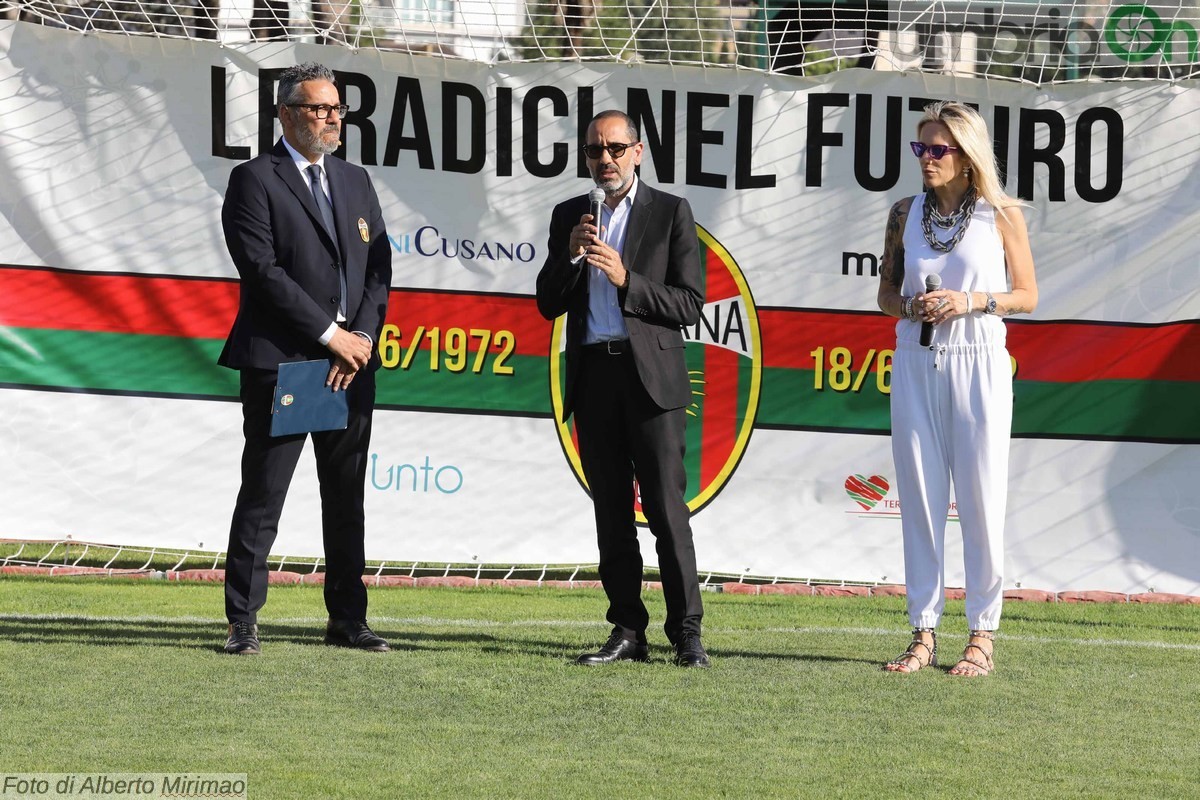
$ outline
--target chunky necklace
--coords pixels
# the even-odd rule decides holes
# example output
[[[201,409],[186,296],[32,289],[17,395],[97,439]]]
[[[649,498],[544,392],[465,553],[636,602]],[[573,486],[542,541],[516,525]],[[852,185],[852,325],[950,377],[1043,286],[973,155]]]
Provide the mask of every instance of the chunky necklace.
[[[931,210],[930,215],[933,225],[943,229],[949,230],[961,221],[965,213],[963,204],[958,207],[948,215],[941,214],[937,207],[937,202],[928,204]]]
[[[922,214],[922,229],[926,240],[931,247],[940,252],[951,252],[963,237],[972,217],[976,201],[975,186],[970,186],[967,191],[959,207],[949,215],[942,215],[937,208],[937,198],[932,190],[927,191]],[[934,225],[944,230],[950,230],[958,225],[957,229],[949,239],[944,241],[939,240],[932,229]]]

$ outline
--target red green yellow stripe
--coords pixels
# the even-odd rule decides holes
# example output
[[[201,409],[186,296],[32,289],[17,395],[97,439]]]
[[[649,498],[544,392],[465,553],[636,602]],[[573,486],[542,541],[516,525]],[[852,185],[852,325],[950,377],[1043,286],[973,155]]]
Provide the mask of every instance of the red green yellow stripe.
[[[236,374],[214,364],[237,308],[237,281],[0,266],[0,385],[55,390],[230,399],[236,397]],[[1009,350],[1017,361],[1014,435],[1200,443],[1200,320],[1154,325],[1100,322],[1008,320]],[[550,416],[548,384],[551,324],[541,319],[532,296],[394,289],[388,319],[398,327],[405,351],[417,329],[510,331],[514,341],[503,372],[492,370],[500,354],[493,346],[481,368],[452,371],[430,353],[432,339],[423,338],[406,369],[383,370],[379,381],[381,406],[496,414]],[[764,374],[756,427],[887,433],[889,420],[883,352],[894,346],[894,321],[879,313],[777,308],[759,308]],[[697,488],[712,481],[737,435],[737,421],[747,415],[745,392],[713,391],[716,386],[749,386],[751,360],[722,348],[691,343],[688,347],[689,368],[702,371],[705,383],[688,450],[696,455],[688,476]],[[737,294],[737,286],[710,249],[704,249],[709,302]],[[836,347],[850,354],[852,378],[863,378],[856,388],[835,389],[830,384],[829,358]]]

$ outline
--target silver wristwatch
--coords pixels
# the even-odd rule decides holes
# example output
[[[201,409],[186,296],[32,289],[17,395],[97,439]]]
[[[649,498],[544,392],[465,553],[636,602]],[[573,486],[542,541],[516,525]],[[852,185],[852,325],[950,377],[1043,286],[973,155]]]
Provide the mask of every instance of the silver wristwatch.
[[[984,313],[989,314],[996,314],[997,303],[991,292],[986,292],[987,301],[983,309]]]

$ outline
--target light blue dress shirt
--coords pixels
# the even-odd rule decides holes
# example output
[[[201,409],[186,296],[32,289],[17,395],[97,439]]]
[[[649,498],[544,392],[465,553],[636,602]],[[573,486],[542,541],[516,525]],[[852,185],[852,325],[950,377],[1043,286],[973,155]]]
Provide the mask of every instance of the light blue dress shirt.
[[[593,266],[585,265],[589,272],[589,299],[586,332],[584,338],[584,345],[613,340],[627,340],[629,335],[620,306],[617,287],[613,285],[603,271]],[[635,174],[630,190],[614,210],[602,205],[601,226],[604,230],[602,240],[623,256],[623,250],[632,206],[638,189],[639,182]]]

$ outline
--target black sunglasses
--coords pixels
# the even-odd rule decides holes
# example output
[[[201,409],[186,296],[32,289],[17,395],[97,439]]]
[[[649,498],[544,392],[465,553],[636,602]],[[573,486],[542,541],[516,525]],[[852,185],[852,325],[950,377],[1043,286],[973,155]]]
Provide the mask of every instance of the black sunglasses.
[[[915,156],[921,158],[927,151],[933,160],[939,160],[945,156],[948,152],[956,152],[960,151],[960,147],[939,144],[935,145],[927,145],[921,142],[913,141],[910,145]]]
[[[630,148],[639,143],[637,141],[632,143],[615,143],[607,145],[588,144],[582,147],[581,149],[587,158],[595,160],[600,158],[603,152],[607,151],[614,160],[621,158],[624,153]]]
[[[349,109],[349,105],[343,104],[334,106],[322,104],[286,104],[292,108],[300,108],[308,110],[314,113],[318,119],[325,119],[329,117],[332,111],[336,110],[339,117],[344,117],[347,113]]]

